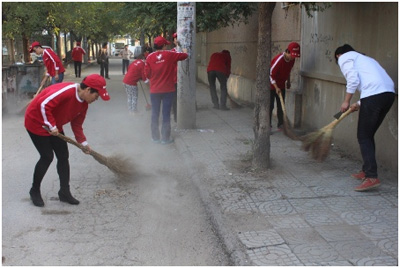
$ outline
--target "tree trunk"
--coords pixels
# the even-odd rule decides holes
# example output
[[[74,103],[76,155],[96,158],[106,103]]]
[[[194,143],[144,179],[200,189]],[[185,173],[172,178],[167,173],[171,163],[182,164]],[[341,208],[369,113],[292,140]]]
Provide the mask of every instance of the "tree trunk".
[[[59,58],[62,62],[62,58],[61,43],[61,36],[60,31],[57,35],[56,33],[56,38],[58,39],[56,39],[57,53]]]
[[[254,112],[254,129],[255,141],[253,147],[253,159],[252,163],[253,167],[260,170],[264,170],[270,167],[270,116],[270,85],[269,76],[271,57],[271,28],[272,14],[276,4],[275,2],[263,2],[259,4],[259,12],[258,47],[256,82],[256,96]]]
[[[15,40],[13,39],[9,39],[10,41],[10,47],[9,54],[10,60],[10,64],[15,64],[15,46],[14,44]]]
[[[24,33],[22,37],[23,41],[23,49],[24,61],[27,63],[31,61],[31,59],[29,51],[30,45],[29,40],[29,36],[26,36]]]

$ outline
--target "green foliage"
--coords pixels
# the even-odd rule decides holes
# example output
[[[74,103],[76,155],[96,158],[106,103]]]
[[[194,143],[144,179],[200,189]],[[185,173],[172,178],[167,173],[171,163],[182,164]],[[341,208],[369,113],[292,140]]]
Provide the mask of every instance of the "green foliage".
[[[117,34],[130,34],[138,39],[140,35],[155,36],[164,33],[176,31],[177,13],[177,2],[172,2],[2,2],[3,35],[10,38],[24,34],[30,37],[34,32],[46,30],[51,33],[72,32],[76,35],[81,36],[85,35],[90,39],[100,42],[108,40]],[[231,26],[241,23],[246,23],[248,18],[257,8],[257,3],[237,2],[196,2],[196,13],[197,31],[213,31],[223,27]]]
[[[289,6],[301,4],[300,5],[305,8],[306,14],[307,12],[308,17],[313,17],[313,12],[322,12],[331,7],[332,5],[332,3],[328,2],[289,2],[288,5]]]

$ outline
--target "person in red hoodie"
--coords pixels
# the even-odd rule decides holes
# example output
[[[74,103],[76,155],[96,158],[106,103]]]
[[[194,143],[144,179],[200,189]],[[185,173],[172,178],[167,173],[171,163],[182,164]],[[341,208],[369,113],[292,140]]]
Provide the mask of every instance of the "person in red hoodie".
[[[57,170],[60,181],[60,189],[58,193],[60,201],[75,205],[79,204],[79,201],[74,198],[70,191],[70,176],[69,153],[66,141],[57,137],[58,133],[63,133],[63,126],[69,122],[74,133],[76,141],[84,146],[84,153],[90,153],[90,149],[82,127],[88,109],[88,105],[97,100],[99,96],[106,101],[110,99],[106,87],[106,82],[104,78],[97,74],[92,74],[84,78],[80,84],[68,82],[55,84],[46,88],[33,99],[27,108],[25,115],[25,127],[34,145],[40,154],[40,158],[36,165],[34,170],[32,187],[30,191],[30,196],[34,205],[40,207],[44,207],[44,202],[41,196],[40,185],[49,167],[53,160],[55,152],[57,159]]]
[[[42,57],[45,67],[46,65],[47,72],[46,76],[42,79],[40,86],[41,88],[45,85],[48,76],[52,77],[52,81],[51,84],[60,83],[62,82],[64,78],[64,74],[65,70],[63,65],[61,61],[55,52],[50,48],[42,48],[41,44],[36,41],[32,43],[29,51],[30,53],[34,52],[38,55],[42,55]]]
[[[81,72],[82,58],[86,53],[84,49],[80,46],[81,44],[80,42],[76,42],[76,46],[72,51],[72,60],[74,61],[75,75],[75,76],[80,78],[81,76]]]
[[[146,78],[144,72],[145,62],[145,58],[143,54],[141,54],[128,66],[126,75],[124,77],[123,82],[127,95],[128,110],[131,115],[134,115],[138,113],[137,107],[138,91],[137,83],[140,79],[146,82]]]
[[[293,67],[295,63],[295,58],[300,56],[300,46],[297,42],[292,42],[284,52],[277,55],[271,60],[270,77],[270,122],[272,128],[272,114],[274,107],[274,103],[276,99],[277,104],[278,130],[282,130],[283,120],[283,113],[281,104],[279,94],[282,94],[283,99],[285,99],[285,88],[291,88],[290,78],[290,74]]]
[[[175,90],[176,62],[184,60],[188,57],[188,55],[185,48],[183,53],[175,52],[166,49],[170,42],[160,36],[154,39],[154,47],[156,51],[148,55],[146,59],[145,76],[149,79],[150,85],[150,96],[152,107],[151,130],[153,142],[157,143],[168,144],[174,141],[170,136],[171,132],[170,116],[171,110],[171,106],[173,101]],[[162,117],[161,136],[160,138],[159,120],[161,104],[162,102]]]
[[[222,50],[221,52],[217,52],[212,54],[210,58],[209,64],[207,68],[208,79],[210,87],[211,100],[212,100],[215,109],[229,110],[226,105],[227,97],[228,96],[227,89],[227,81],[230,75],[231,71],[231,58],[229,50]],[[220,86],[221,93],[220,100],[220,104],[219,102],[216,90],[216,79],[218,79]]]

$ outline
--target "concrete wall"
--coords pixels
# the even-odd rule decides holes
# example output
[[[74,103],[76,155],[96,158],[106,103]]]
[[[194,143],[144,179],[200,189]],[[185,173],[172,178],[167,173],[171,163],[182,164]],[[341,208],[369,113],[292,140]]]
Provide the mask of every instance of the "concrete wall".
[[[273,56],[283,51],[290,42],[295,41],[301,43],[301,59],[297,60],[291,75],[292,88],[286,92],[286,108],[289,119],[295,126],[310,130],[319,128],[331,122],[334,114],[338,111],[345,95],[345,81],[338,67],[333,61],[333,53],[338,46],[348,43],[358,50],[371,56],[379,61],[395,82],[397,89],[398,77],[398,10],[397,3],[357,3],[333,2],[331,7],[322,12],[315,12],[310,19],[299,6],[293,6],[288,9],[282,7],[282,3],[277,3],[272,18],[272,51]],[[258,28],[258,12],[250,20],[249,24],[225,28],[209,33],[198,33],[197,38],[197,65],[198,79],[208,85],[206,69],[211,53],[225,49],[231,50],[232,62],[232,74],[228,81],[228,90],[230,95],[241,103],[253,104],[255,97],[255,86]],[[398,119],[398,105],[397,100],[376,135],[378,162],[387,168],[397,172],[398,166],[398,144],[397,139]],[[347,154],[360,159],[359,149],[356,137],[356,131],[357,113],[353,113],[334,130],[334,143]],[[359,96],[353,96],[355,101]]]

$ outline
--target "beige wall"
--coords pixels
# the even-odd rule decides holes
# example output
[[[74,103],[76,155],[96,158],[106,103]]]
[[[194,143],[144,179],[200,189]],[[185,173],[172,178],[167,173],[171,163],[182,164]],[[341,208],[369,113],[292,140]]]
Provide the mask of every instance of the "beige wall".
[[[337,47],[346,43],[353,45],[356,49],[377,59],[387,71],[394,81],[397,89],[398,81],[398,12],[397,3],[358,3],[334,2],[325,12],[314,13],[311,19],[298,6],[293,6],[288,9],[283,9],[281,3],[277,3],[272,18],[272,56],[282,52],[291,41],[298,41],[301,45],[301,59],[297,60],[291,75],[292,87],[287,93],[286,100],[286,106],[289,119],[295,126],[310,130],[320,128],[333,121],[333,116],[339,109],[345,94],[345,81],[338,67],[333,61],[333,53]],[[226,28],[210,33],[198,33],[197,38],[197,57],[198,79],[208,85],[206,70],[209,58],[212,53],[226,49],[231,50],[232,62],[232,74],[228,81],[228,90],[230,95],[244,103],[253,104],[255,96],[255,84],[257,49],[258,21],[257,12],[250,20],[249,24]],[[398,105],[397,100],[376,135],[377,151],[377,158],[380,164],[393,171],[397,172],[398,168]],[[353,113],[334,130],[334,144],[347,154],[361,160],[356,135],[357,114]]]

